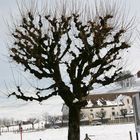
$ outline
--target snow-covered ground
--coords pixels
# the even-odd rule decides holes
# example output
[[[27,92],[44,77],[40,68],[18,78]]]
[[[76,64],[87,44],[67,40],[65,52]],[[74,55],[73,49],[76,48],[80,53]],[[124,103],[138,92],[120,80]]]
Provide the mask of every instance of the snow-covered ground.
[[[88,133],[91,139],[92,140],[130,140],[129,131],[133,132],[132,133],[132,136],[133,140],[136,140],[135,132],[135,128],[134,124],[120,124],[118,125],[110,125],[92,126],[82,126],[81,129],[81,140],[84,140],[85,134]],[[67,138],[67,128],[61,128],[57,129],[48,129],[43,131],[37,132],[23,133],[23,140],[40,140],[38,139],[45,140],[66,140]],[[0,140],[20,140],[20,134],[18,133],[2,133],[1,137],[0,135]]]

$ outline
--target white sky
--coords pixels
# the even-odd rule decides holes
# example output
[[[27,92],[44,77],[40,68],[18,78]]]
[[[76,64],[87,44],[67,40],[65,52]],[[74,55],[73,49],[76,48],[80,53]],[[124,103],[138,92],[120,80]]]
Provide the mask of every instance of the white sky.
[[[14,81],[11,69],[10,67],[15,67],[15,65],[10,64],[8,61],[7,43],[9,40],[9,36],[7,33],[7,25],[5,21],[10,21],[10,18],[11,12],[16,14],[17,10],[17,6],[16,1],[18,1],[19,2],[23,0],[0,0],[0,51],[0,90],[2,90],[5,86],[5,81],[8,85],[10,84],[14,82]],[[133,44],[128,56],[127,60],[128,60],[127,64],[126,69],[130,70],[134,73],[136,73],[139,69],[140,71],[140,61],[139,63],[140,57],[140,49],[139,47],[140,43],[138,38],[138,34],[135,33],[136,28],[135,30],[131,30],[134,35]],[[138,26],[138,25],[140,22],[140,1],[138,0],[117,0],[120,2],[126,7],[126,12],[127,10],[126,16],[130,15],[130,17],[135,17],[135,25],[137,25],[137,31],[138,30],[140,30],[140,26]],[[16,69],[13,69],[15,77],[20,77],[18,73],[17,75]],[[105,0],[108,1],[113,1],[111,0]],[[16,18],[15,16],[14,18]]]

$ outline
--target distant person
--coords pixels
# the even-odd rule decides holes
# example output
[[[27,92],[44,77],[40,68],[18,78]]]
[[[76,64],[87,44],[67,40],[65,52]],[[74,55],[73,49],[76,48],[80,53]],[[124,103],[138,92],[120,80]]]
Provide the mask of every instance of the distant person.
[[[87,135],[86,133],[85,138],[84,140],[92,140],[88,137],[88,133]]]

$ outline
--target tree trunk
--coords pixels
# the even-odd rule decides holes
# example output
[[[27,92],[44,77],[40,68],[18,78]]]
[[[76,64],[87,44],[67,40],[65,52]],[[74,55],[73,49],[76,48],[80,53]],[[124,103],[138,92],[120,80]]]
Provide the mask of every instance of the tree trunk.
[[[70,107],[69,110],[69,123],[68,136],[68,140],[80,140],[80,109],[79,109],[75,107]]]

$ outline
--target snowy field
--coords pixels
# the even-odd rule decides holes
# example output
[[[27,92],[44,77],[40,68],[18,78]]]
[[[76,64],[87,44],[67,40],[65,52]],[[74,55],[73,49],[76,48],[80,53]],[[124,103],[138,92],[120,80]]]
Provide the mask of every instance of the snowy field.
[[[136,140],[135,132],[135,128],[134,124],[125,124],[121,125],[110,125],[92,126],[85,126],[81,127],[81,140],[84,140],[85,134],[86,133],[88,133],[91,139],[92,140],[130,140],[129,131],[133,132],[132,133],[132,136],[133,140]],[[43,131],[37,132],[23,133],[23,140],[39,140],[41,137],[41,140],[66,140],[67,138],[67,128],[61,128],[57,129],[50,129]],[[1,137],[0,135],[0,140],[20,140],[20,134],[18,133],[2,133]]]

